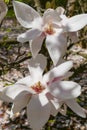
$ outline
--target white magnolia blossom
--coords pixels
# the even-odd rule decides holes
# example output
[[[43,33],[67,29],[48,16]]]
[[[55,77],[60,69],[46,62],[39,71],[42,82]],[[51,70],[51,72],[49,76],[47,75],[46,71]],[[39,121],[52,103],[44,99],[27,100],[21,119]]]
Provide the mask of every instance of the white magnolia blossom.
[[[83,109],[76,103],[75,98],[79,96],[81,92],[81,86],[78,84],[72,81],[61,81],[63,80],[69,76],[70,74],[69,70],[71,69],[73,65],[72,61],[68,61],[56,67],[44,74],[43,73],[46,66],[46,57],[42,56],[44,55],[38,54],[35,59],[30,59],[29,64],[29,69],[30,75],[26,77],[21,79],[17,82],[14,85],[3,88],[2,91],[0,88],[0,93],[1,97],[0,98],[5,101],[12,102],[13,102],[13,113],[19,112],[19,111],[25,107],[27,107],[27,114],[28,120],[30,124],[31,128],[33,128],[33,130],[40,130],[45,124],[48,120],[50,116],[51,115],[56,116],[56,115],[60,110],[61,105],[64,103],[68,105],[72,110],[80,116],[83,117],[85,117],[85,113]]]
[[[64,13],[64,9],[61,7],[57,8],[56,10],[52,9],[47,9],[44,13],[42,17],[41,17],[39,13],[37,12],[31,7],[21,2],[20,2],[13,0],[13,5],[16,17],[20,24],[24,27],[28,29],[29,27],[29,30],[22,34],[18,36],[17,40],[20,42],[25,43],[23,42],[29,41],[30,43],[30,49],[33,56],[34,58],[40,50],[44,39],[45,39],[46,45],[47,48],[50,56],[55,66],[57,64],[61,57],[63,57],[65,53],[67,46],[67,39],[66,34],[69,34],[70,38],[76,41],[77,37],[76,32],[82,28],[86,25],[87,25],[87,14],[82,14],[74,16],[70,18],[68,18],[62,13]]]

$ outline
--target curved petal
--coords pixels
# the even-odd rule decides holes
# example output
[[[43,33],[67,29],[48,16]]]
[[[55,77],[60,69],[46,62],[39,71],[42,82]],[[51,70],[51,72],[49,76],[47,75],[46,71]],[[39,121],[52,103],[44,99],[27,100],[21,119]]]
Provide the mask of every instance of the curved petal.
[[[40,130],[45,124],[48,120],[50,116],[50,112],[51,108],[50,107],[50,103],[46,104],[45,106],[41,106],[41,104],[39,100],[38,95],[34,95],[34,97],[33,95],[27,107],[27,114],[31,129],[32,127],[33,129],[34,130]]]
[[[26,42],[30,40],[34,39],[41,34],[41,31],[37,29],[31,29],[27,31],[28,32],[23,33],[17,37],[17,41],[21,42],[22,43]]]
[[[70,32],[78,31],[79,30],[83,28],[83,27],[87,25],[87,14],[79,14],[81,15],[77,15],[70,18],[65,21],[64,20],[65,28],[64,26],[65,30],[65,31]]]
[[[30,42],[30,49],[32,53],[33,57],[36,57],[41,48],[43,41],[45,37],[44,35],[40,35],[40,36],[36,38]]]
[[[48,84],[52,82],[54,82],[61,79],[62,78],[63,79],[63,76],[65,78],[66,76],[65,76],[68,72],[73,67],[73,62],[72,61],[68,61],[61,64],[59,66],[54,68],[47,73],[43,77],[44,82],[48,83]],[[68,75],[67,76],[68,76]]]
[[[22,92],[17,96],[16,97],[14,101],[13,100],[14,105],[12,109],[12,110],[14,114],[21,111],[24,107],[26,107],[31,97],[31,95],[29,95],[29,93],[25,91]]]
[[[65,79],[65,80],[72,76],[74,73],[75,72],[69,72],[71,71],[67,72],[66,75],[61,79]]]
[[[8,9],[4,1],[1,0],[0,3],[0,24],[1,22],[6,15],[8,10]]]
[[[40,18],[40,16],[38,12],[37,12],[31,7],[26,4],[24,4],[24,3],[13,0],[13,5],[16,17],[19,22],[23,27],[27,28],[31,28],[32,26],[32,22],[36,19]]]
[[[32,80],[33,78],[35,82],[40,81],[41,81],[43,72],[45,68],[47,63],[46,58],[44,55],[40,54],[39,53],[35,59],[31,58],[33,59],[30,59],[29,64],[29,68],[30,74],[32,78]]]
[[[84,118],[86,118],[86,114],[82,107],[80,107],[78,103],[73,99],[69,99],[71,100],[66,100],[65,102],[72,110],[73,111],[78,115]]]
[[[60,6],[56,8],[56,10],[58,14],[59,15],[63,15],[65,10],[65,9]]]
[[[28,87],[31,86],[32,82],[31,84],[32,80],[30,76],[26,76],[26,77],[20,79],[15,83],[18,85],[23,85]]]
[[[23,85],[18,84],[18,86],[16,83],[15,85],[9,86],[4,89],[3,94],[4,94],[13,100],[17,97],[15,96],[17,96],[22,92],[26,91],[26,92],[30,93],[28,87]]]
[[[48,89],[49,89],[50,93],[55,97],[59,99],[61,102],[61,100],[64,101],[66,99],[70,99],[78,97],[81,93],[81,86],[78,84],[72,81],[58,81],[60,82],[55,82],[50,85]]]
[[[63,37],[65,36],[61,33],[56,32],[56,34],[52,35],[47,35],[46,42],[46,46],[50,55],[51,58],[54,64],[55,65],[56,65],[61,57],[63,57],[63,55],[64,55],[67,48],[67,44],[66,37]]]

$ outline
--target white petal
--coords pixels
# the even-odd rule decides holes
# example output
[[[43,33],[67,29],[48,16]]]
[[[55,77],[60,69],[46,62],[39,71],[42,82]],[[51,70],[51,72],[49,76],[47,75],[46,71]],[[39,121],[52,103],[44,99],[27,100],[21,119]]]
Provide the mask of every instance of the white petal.
[[[30,76],[27,76],[23,78],[18,80],[16,83],[18,85],[23,85],[28,87],[31,86],[32,82],[31,84],[32,80]]]
[[[84,118],[86,117],[85,111],[84,111],[82,107],[80,107],[78,103],[73,99],[69,99],[71,100],[66,100],[65,102],[72,110],[73,111],[78,115]]]
[[[73,72],[69,72],[71,71],[67,72],[63,78],[61,79],[67,79],[73,75],[75,73]]]
[[[56,116],[58,114],[59,108],[57,110],[53,105],[52,103],[51,105],[51,115]]]
[[[47,104],[48,104],[49,101],[44,93],[40,93],[38,96],[41,104],[43,106]]]
[[[70,99],[78,97],[81,93],[81,86],[78,84],[72,81],[58,81],[60,82],[56,82],[52,83],[49,87],[49,90],[52,95],[60,100],[69,99]]]
[[[27,88],[29,93],[33,94],[37,94],[36,93],[32,88],[31,86],[35,84],[33,83],[35,83],[39,82],[37,81],[41,79],[39,79],[38,78],[36,82],[35,79],[36,81],[35,77],[28,76],[24,78],[23,78],[16,82],[16,85],[19,86],[21,85],[26,87]],[[40,76],[36,76],[39,78],[40,78]]]
[[[44,23],[48,23],[57,22],[58,23],[61,19],[58,14],[56,10],[51,9],[47,9],[44,13],[43,15],[43,19]]]
[[[65,53],[67,46],[66,37],[63,37],[65,36],[61,33],[59,33],[57,32],[55,36],[55,34],[53,35],[48,35],[46,39],[46,46],[50,55],[51,58],[54,64],[55,65],[56,65],[61,57],[63,57],[63,56]]]
[[[30,49],[32,53],[33,57],[36,57],[41,48],[43,41],[45,37],[42,35],[36,38],[30,42]]]
[[[46,104],[48,105],[42,106],[41,105],[41,104],[39,100],[38,95],[34,95],[31,99],[27,107],[27,114],[31,129],[32,127],[33,129],[34,130],[40,130],[45,124],[48,120],[50,115],[51,107],[50,108],[50,103]]]
[[[26,107],[31,97],[31,95],[29,95],[29,93],[25,91],[23,92],[22,92],[16,97],[14,101],[13,100],[14,105],[12,110],[14,114],[21,111],[24,107]]]
[[[21,92],[25,92],[24,91],[29,93],[29,90],[27,86],[22,85],[18,84],[19,85],[14,84],[16,85],[9,86],[4,89],[3,93],[7,96],[13,100],[17,97],[15,96],[18,96]]]
[[[72,61],[68,61],[66,62],[65,62],[61,64],[57,67],[54,68],[47,73],[43,76],[43,80],[48,83],[55,81],[55,79],[59,78],[58,79],[65,77],[65,76],[69,70],[73,67],[73,62]]]
[[[26,4],[24,4],[24,3],[13,0],[13,5],[15,13],[17,19],[21,25],[27,28],[31,28],[32,26],[32,22],[36,19],[40,18],[40,16],[38,12],[37,12],[31,7]]]
[[[60,6],[61,7],[57,7],[56,10],[58,14],[59,15],[63,15],[65,10],[65,9]]]
[[[29,64],[29,69],[31,77],[36,81],[34,82],[37,82],[41,80],[43,72],[46,66],[47,60],[46,62],[46,57],[44,55],[40,54],[39,53],[35,59],[31,58],[33,59],[30,59]]]
[[[21,42],[22,43],[26,42],[30,40],[34,39],[41,34],[41,31],[37,29],[31,29],[27,31],[28,32],[23,33],[17,37],[17,41]]]
[[[70,18],[63,22],[65,22],[65,31],[70,32],[72,32],[77,31],[81,29],[85,26],[87,25],[87,14],[79,14],[81,15],[77,15]]]

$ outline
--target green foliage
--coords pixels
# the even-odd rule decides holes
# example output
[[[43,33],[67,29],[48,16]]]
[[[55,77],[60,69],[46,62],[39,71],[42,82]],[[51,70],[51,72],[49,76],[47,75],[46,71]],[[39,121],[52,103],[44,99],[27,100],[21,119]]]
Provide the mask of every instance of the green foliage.
[[[7,2],[7,4],[11,1],[9,0],[4,0],[6,4]]]
[[[9,18],[15,17],[15,15],[13,9],[9,9],[7,15],[7,17],[11,17]]]
[[[55,9],[56,8],[55,1],[55,0],[50,1],[52,2],[48,1],[47,0],[45,7],[46,9],[51,8]]]
[[[47,8],[45,9],[51,8],[51,3],[48,1],[47,0],[45,7]]]
[[[56,6],[61,6],[65,8],[67,4],[68,0],[55,0],[56,2]]]

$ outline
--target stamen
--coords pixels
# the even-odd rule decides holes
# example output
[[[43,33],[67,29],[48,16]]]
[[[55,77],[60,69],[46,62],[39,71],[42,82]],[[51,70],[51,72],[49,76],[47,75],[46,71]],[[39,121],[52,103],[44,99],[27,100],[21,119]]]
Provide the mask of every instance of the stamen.
[[[51,24],[47,24],[49,25],[45,28],[45,33],[49,34],[50,35],[54,34],[55,32]]]
[[[41,85],[40,80],[39,82],[32,86],[30,87],[37,93],[41,93],[45,88],[45,87]]]

